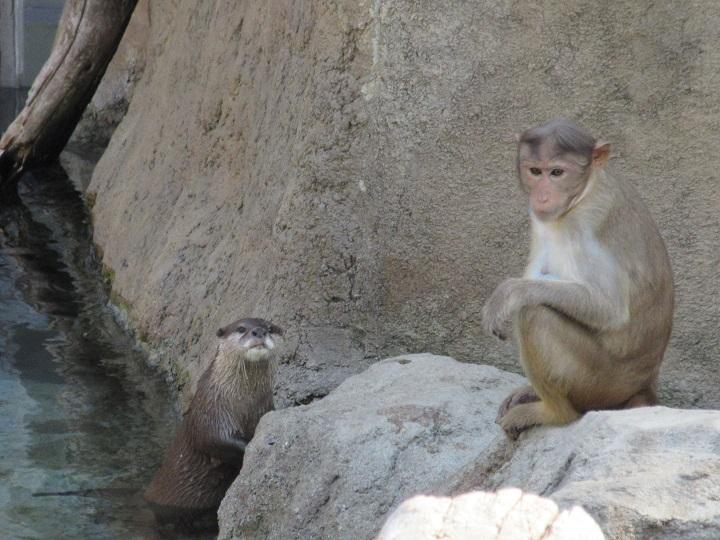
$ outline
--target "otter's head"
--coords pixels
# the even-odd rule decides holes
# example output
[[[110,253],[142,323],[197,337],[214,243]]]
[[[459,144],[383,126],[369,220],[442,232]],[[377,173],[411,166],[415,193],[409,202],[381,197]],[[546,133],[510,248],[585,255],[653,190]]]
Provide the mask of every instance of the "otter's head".
[[[283,333],[281,328],[267,321],[257,318],[247,318],[238,320],[218,330],[216,334],[221,340],[220,346],[224,353],[234,352],[233,356],[242,356],[246,360],[253,362],[267,358],[276,346]]]

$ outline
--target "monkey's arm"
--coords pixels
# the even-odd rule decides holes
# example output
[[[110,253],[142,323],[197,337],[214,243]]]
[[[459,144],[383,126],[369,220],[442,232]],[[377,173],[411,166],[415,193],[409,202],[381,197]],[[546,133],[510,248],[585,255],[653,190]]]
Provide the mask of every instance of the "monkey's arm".
[[[579,323],[596,330],[603,330],[627,318],[627,309],[619,295],[604,292],[600,289],[584,283],[559,280],[542,280],[513,278],[502,282],[493,293],[483,309],[483,323],[487,331],[501,339],[505,338],[508,325],[514,314],[525,306],[544,305],[553,308]]]
[[[230,437],[221,438],[214,438],[205,442],[199,449],[211,457],[240,468],[242,464],[245,451],[248,441],[240,437]]]

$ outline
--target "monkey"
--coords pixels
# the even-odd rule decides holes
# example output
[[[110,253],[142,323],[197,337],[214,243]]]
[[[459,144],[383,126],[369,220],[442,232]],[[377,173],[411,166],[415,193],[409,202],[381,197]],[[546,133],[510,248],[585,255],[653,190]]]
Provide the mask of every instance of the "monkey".
[[[512,439],[534,425],[564,425],[574,421],[587,411],[657,405],[656,385],[661,362],[671,334],[674,303],[673,277],[667,250],[656,225],[635,188],[611,175],[605,168],[610,156],[610,143],[597,141],[589,131],[573,122],[560,118],[524,132],[517,137],[517,171],[522,189],[529,201],[531,244],[529,258],[523,277],[506,279],[493,292],[482,309],[484,331],[503,340],[512,330],[522,368],[531,385],[515,390],[501,403],[496,421]]]
[[[168,448],[163,461],[144,493],[145,500],[150,503],[159,522],[170,522],[180,517],[184,520],[216,512],[226,491],[242,467],[245,450],[261,417],[274,408],[273,391],[276,346],[284,332],[281,328],[262,319],[248,318],[238,320],[218,330],[216,334],[220,340],[215,357],[199,380],[196,392],[177,432]]]

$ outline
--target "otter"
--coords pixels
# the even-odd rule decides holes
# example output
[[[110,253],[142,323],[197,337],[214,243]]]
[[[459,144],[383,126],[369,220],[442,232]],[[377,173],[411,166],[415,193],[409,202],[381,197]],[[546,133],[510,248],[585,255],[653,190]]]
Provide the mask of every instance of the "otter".
[[[200,516],[217,510],[224,495],[242,467],[245,450],[261,417],[273,408],[273,385],[275,369],[275,347],[283,331],[277,326],[257,317],[238,320],[218,330],[217,335],[220,340],[215,358],[200,378],[196,392],[177,432],[167,450],[163,462],[143,494],[160,521]]]

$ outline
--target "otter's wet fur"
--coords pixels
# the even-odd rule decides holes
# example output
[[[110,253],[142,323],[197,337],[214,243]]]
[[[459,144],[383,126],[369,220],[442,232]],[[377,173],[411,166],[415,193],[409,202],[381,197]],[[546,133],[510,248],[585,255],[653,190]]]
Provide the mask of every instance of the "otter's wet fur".
[[[237,475],[242,465],[245,446],[252,438],[258,422],[263,415],[273,409],[273,386],[276,363],[274,349],[282,329],[262,319],[240,319],[217,331],[220,340],[216,356],[199,380],[196,393],[178,430],[166,453],[164,460],[144,494],[145,499],[152,505],[160,518],[217,509],[226,491]]]

